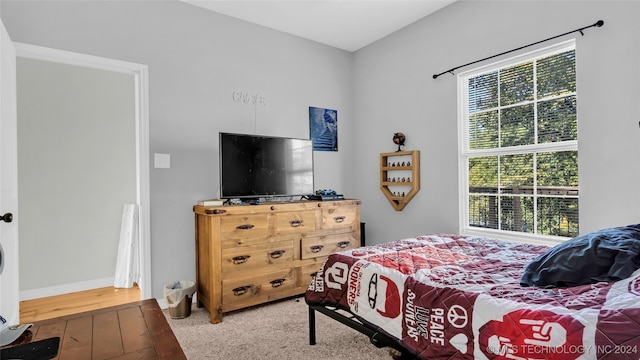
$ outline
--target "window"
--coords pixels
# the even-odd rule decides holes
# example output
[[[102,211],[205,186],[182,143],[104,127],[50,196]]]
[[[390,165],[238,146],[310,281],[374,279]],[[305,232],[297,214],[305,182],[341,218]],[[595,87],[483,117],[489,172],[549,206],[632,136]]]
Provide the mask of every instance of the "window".
[[[576,72],[575,42],[571,41],[458,75],[458,86],[460,94],[460,123],[461,155],[460,159],[461,221],[462,232],[498,232],[503,235],[521,235],[573,237],[578,234],[579,204]]]

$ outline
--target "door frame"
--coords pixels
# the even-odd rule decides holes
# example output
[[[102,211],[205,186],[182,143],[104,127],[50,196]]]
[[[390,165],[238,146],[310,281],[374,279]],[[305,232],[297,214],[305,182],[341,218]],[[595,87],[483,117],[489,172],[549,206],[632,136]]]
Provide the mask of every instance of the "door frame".
[[[16,63],[15,48],[4,25],[0,19],[0,75],[2,79],[0,86],[0,197],[1,213],[10,212],[15,215],[12,223],[0,223],[0,247],[4,248],[3,262],[4,268],[0,278],[0,312],[11,325],[19,322],[19,298],[18,255],[19,239],[18,228],[19,218],[18,213],[17,154],[17,131],[16,72]]]
[[[138,225],[140,244],[140,278],[141,299],[147,299],[152,298],[150,233],[150,207],[149,130],[148,79],[148,65],[141,64],[106,58],[28,44],[13,41],[16,51],[16,56],[26,58],[72,65],[133,75],[134,79],[136,146],[136,199],[139,209]]]

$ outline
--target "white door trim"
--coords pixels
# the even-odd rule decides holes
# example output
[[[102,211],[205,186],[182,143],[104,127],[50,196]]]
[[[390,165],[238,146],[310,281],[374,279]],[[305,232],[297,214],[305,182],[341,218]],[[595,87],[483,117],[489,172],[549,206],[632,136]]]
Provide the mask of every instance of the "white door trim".
[[[18,206],[17,150],[17,131],[16,74],[16,59],[14,46],[4,26],[0,19],[0,75],[2,79],[0,86],[0,213],[10,212],[15,215],[12,223],[1,223],[0,228],[0,247],[4,248],[3,262],[5,262],[4,269],[0,278],[0,314],[11,324],[17,324],[19,320],[19,271],[18,256],[19,252],[18,225],[19,221]]]
[[[135,90],[136,142],[136,173],[137,201],[139,208],[139,234],[141,242],[140,256],[141,294],[142,299],[152,298],[150,234],[150,205],[149,134],[148,77],[148,66],[141,64],[83,54],[28,44],[14,42],[16,50],[16,56],[33,59],[73,65],[134,75]]]

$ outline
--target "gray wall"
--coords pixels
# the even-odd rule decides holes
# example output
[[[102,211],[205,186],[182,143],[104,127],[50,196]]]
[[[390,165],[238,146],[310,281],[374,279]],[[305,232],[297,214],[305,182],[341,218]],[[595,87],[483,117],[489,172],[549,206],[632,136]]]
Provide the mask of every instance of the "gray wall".
[[[151,169],[152,270],[155,297],[162,297],[162,284],[175,279],[194,279],[193,201],[214,195],[217,189],[217,131],[253,132],[308,137],[308,105],[338,109],[340,151],[336,153],[316,153],[316,188],[329,187],[363,200],[362,218],[367,224],[367,243],[376,243],[421,233],[458,230],[456,78],[448,75],[433,81],[431,75],[458,65],[571,30],[604,19],[605,27],[591,30],[577,40],[581,198],[581,231],[638,221],[640,210],[640,160],[639,105],[640,25],[637,21],[640,4],[633,2],[460,1],[357,52],[352,54],[176,2],[2,2],[2,18],[13,40],[150,65],[150,152],[171,153],[171,169]],[[391,140],[395,131],[403,131],[408,137],[405,149],[421,149],[422,189],[402,212],[395,212],[379,190],[379,153],[396,150]],[[257,107],[232,101],[233,90],[262,94],[267,106]]]
[[[458,191],[457,78],[447,73],[435,80],[431,76],[448,69],[595,23],[599,19],[606,21],[602,28],[585,30],[584,38],[577,33],[577,82],[579,130],[580,230],[585,232],[604,227],[637,223],[640,219],[640,132],[637,125],[640,118],[640,21],[640,3],[632,1],[509,1],[459,1],[359,51],[354,54],[354,109],[359,130],[355,139],[357,164],[353,170],[358,186],[353,194],[363,200],[362,217],[367,223],[367,242],[378,243],[402,237],[433,232],[458,232]],[[395,212],[378,189],[378,152],[395,151],[391,139],[396,130],[407,134],[406,149],[421,150],[421,190],[402,212]]]
[[[346,195],[354,192],[349,169],[353,167],[355,146],[352,140],[356,129],[352,115],[351,53],[251,24],[175,1],[90,1],[1,1],[2,21],[14,41],[149,65],[150,153],[167,153],[171,155],[171,169],[151,169],[151,244],[153,296],[161,298],[163,285],[170,281],[195,278],[195,251],[192,207],[197,199],[216,197],[218,189],[218,131],[242,132],[301,137],[309,137],[308,106],[332,108],[338,111],[339,152],[315,152],[315,188],[335,188]],[[265,105],[237,102],[233,98],[234,90],[264,96]]]
[[[123,204],[136,203],[136,149],[134,87],[132,75],[32,59],[17,58],[18,134],[18,163],[20,234],[20,287],[21,291],[114,277],[119,241]]]

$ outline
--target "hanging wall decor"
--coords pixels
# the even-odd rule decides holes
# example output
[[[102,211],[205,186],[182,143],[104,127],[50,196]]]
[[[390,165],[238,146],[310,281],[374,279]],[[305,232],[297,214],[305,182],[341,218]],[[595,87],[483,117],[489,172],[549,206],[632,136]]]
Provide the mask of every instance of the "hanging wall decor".
[[[401,151],[401,147],[404,146],[406,140],[406,136],[401,132],[396,132],[395,134],[394,132],[393,140],[394,144],[398,145],[397,153]]]
[[[384,195],[396,211],[401,211],[413,198],[420,189],[420,153],[417,149],[407,151],[398,151],[380,154],[380,189]]]
[[[310,137],[313,142],[313,151],[338,151],[338,137],[337,110],[328,109],[313,107],[309,107],[309,121]]]

